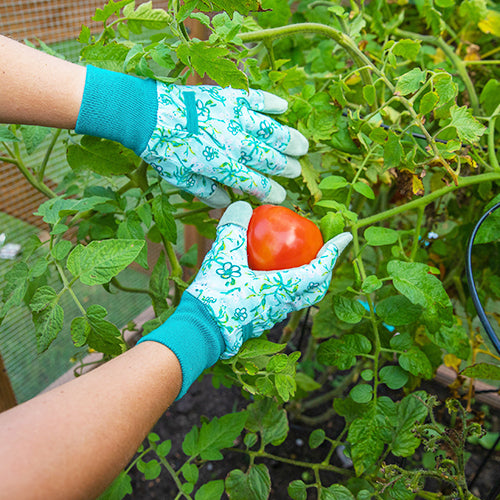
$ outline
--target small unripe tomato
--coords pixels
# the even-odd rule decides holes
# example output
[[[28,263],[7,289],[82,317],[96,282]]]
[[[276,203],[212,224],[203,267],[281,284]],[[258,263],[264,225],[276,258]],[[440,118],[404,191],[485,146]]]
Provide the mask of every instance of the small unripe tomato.
[[[319,228],[311,221],[299,215],[286,207],[270,205],[261,205],[254,210],[248,228],[248,263],[250,268],[254,270],[277,270],[298,267],[311,262],[323,245],[323,239]]]

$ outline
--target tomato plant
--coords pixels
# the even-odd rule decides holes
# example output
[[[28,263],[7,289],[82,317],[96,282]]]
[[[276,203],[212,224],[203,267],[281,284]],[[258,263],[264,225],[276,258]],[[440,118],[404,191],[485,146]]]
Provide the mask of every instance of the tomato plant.
[[[248,260],[250,268],[256,270],[276,270],[297,267],[308,263],[315,258],[323,243],[323,239],[319,228],[311,221],[285,207],[269,205],[262,205],[255,208],[248,229]]]
[[[103,24],[98,35],[83,27],[80,37],[82,62],[174,83],[185,83],[189,74],[206,75],[221,85],[268,90],[289,100],[289,111],[278,119],[300,130],[310,141],[310,153],[303,159],[300,179],[278,179],[288,192],[285,206],[294,207],[320,227],[326,240],[345,230],[353,234],[353,245],[337,265],[329,292],[317,309],[292,314],[279,339],[269,337],[247,341],[237,357],[219,363],[209,371],[214,385],[236,386],[253,399],[245,411],[229,414],[191,430],[182,445],[187,460],[176,469],[169,460],[169,442],[153,437],[134,462],[149,480],[156,478],[163,469],[179,488],[179,497],[194,498],[268,498],[273,481],[266,460],[296,465],[287,491],[291,498],[304,500],[312,490],[322,500],[333,498],[357,499],[472,498],[466,475],[467,439],[481,433],[473,413],[475,396],[471,376],[498,381],[497,356],[480,337],[477,316],[468,296],[464,274],[465,247],[470,231],[481,213],[498,201],[500,108],[497,38],[500,34],[498,6],[483,0],[418,0],[412,3],[375,0],[371,2],[244,0],[231,2],[198,0],[172,1],[169,12],[124,0],[98,9],[94,18]],[[44,172],[58,132],[30,133],[13,125],[0,134],[1,159],[15,164],[48,199],[37,211],[52,228],[47,243],[36,239],[5,279],[0,317],[24,303],[31,310],[39,351],[45,350],[62,330],[64,311],[58,299],[68,293],[79,309],[70,329],[74,343],[102,352],[106,361],[129,347],[119,327],[106,320],[107,311],[98,304],[87,305],[74,291],[75,281],[123,294],[131,290],[116,275],[133,261],[151,271],[149,286],[139,292],[149,295],[157,318],[145,325],[145,333],[162,323],[176,305],[184,288],[182,265],[196,265],[188,251],[180,259],[174,249],[180,227],[193,224],[204,237],[213,237],[215,224],[206,207],[159,178],[141,159],[111,141],[61,134],[67,145],[68,173],[55,192],[44,183]],[[498,211],[477,235],[473,256],[482,298],[490,318],[498,318],[500,260],[489,258],[498,251]],[[197,470],[241,437],[237,450],[249,456],[248,467],[200,486]],[[311,428],[310,448],[324,447],[324,457],[309,462],[282,455],[280,446],[290,433],[289,421]],[[446,404],[419,388],[444,365],[458,375]],[[53,134],[43,164],[31,165],[28,153],[39,146],[48,133]],[[191,39],[184,23],[190,20],[203,24],[211,33],[207,40]],[[112,488],[116,498],[130,491],[130,480],[124,472]],[[339,467],[335,457],[341,448],[353,463],[351,468]],[[147,263],[154,244],[164,248],[156,262]],[[340,429],[327,427],[334,416],[343,422]],[[232,193],[234,199],[245,199],[257,206],[256,200]],[[443,452],[455,459],[435,460]],[[145,453],[159,457],[146,463]],[[435,462],[420,460],[427,452]],[[16,145],[24,139],[27,153]]]

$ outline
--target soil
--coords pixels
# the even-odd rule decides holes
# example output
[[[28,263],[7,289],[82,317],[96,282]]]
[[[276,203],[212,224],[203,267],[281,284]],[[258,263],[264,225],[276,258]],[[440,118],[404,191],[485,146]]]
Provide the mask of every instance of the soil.
[[[163,440],[172,439],[172,449],[168,456],[171,464],[177,471],[186,459],[181,447],[184,437],[194,425],[200,426],[200,418],[205,417],[209,419],[246,408],[249,402],[236,387],[215,389],[212,385],[210,377],[205,377],[202,381],[196,382],[182,399],[171,406],[153,429]],[[500,495],[491,493],[499,486],[500,452],[494,452],[485,465],[480,465],[488,451],[482,447],[469,445],[468,450],[471,454],[466,470],[469,482],[481,466],[480,472],[473,485],[472,492],[481,500],[500,500]],[[327,452],[326,444],[312,451],[308,445],[309,434],[315,429],[291,420],[289,435],[283,444],[278,447],[269,446],[266,451],[285,457],[303,461],[318,462],[324,459]],[[135,468],[131,471],[133,492],[128,498],[144,500],[149,499],[174,500],[177,496],[178,490],[169,474],[165,471],[154,481],[145,480],[143,475]],[[272,483],[270,499],[274,500],[289,499],[287,492],[288,483],[295,479],[302,479],[306,482],[314,481],[309,469],[304,469],[279,462],[267,460],[261,462],[266,464],[270,471]],[[248,466],[248,457],[244,453],[224,452],[224,460],[208,462],[200,470],[199,486],[211,480],[224,479],[230,471],[237,468],[246,471]],[[322,426],[329,438],[336,438],[343,429],[344,419],[336,416]],[[451,395],[448,389],[434,381],[424,383],[422,389],[437,396],[441,402]],[[489,415],[487,419],[492,425],[491,431],[500,431],[500,411],[488,408]],[[326,485],[343,481],[343,476],[321,472],[321,481]],[[348,467],[335,452],[331,462],[338,467]],[[316,499],[315,490],[309,489],[308,499]],[[331,406],[316,409],[319,414]],[[425,488],[440,486],[428,483]],[[403,459],[398,459],[401,466]],[[419,448],[417,454],[423,453]]]

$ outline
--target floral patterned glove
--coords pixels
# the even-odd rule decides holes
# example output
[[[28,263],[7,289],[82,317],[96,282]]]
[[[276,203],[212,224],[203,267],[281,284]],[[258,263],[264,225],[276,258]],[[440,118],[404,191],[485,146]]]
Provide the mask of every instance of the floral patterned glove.
[[[246,91],[214,86],[177,86],[138,78],[88,66],[84,93],[76,128],[76,132],[115,140],[132,149],[172,184],[195,195],[210,206],[221,207],[230,204],[230,198],[221,185],[229,186],[258,197],[262,202],[278,204],[285,199],[285,190],[267,175],[277,175],[293,178],[300,174],[301,168],[296,156],[304,155],[308,149],[307,139],[296,130],[280,124],[262,113],[278,114],[286,111],[288,102],[276,96],[259,90]]]
[[[186,291],[207,306],[213,318],[221,330],[225,343],[225,349],[220,358],[228,358],[235,355],[245,340],[258,336],[286,317],[288,313],[315,304],[323,298],[329,286],[333,268],[339,255],[352,239],[351,233],[343,233],[326,243],[311,263],[297,268],[275,271],[254,271],[248,267],[247,256],[247,229],[252,213],[252,207],[247,203],[240,201],[229,206],[221,219],[217,229],[217,238],[204,260],[200,272]]]

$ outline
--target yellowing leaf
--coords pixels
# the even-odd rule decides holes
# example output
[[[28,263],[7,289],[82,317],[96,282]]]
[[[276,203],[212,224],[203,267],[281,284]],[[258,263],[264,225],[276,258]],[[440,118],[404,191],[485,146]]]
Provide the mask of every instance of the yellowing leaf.
[[[417,175],[413,175],[412,178],[412,190],[415,195],[423,195],[424,191],[424,187],[422,181]]]
[[[446,354],[444,357],[444,364],[448,367],[453,368],[451,369],[455,370],[458,374],[460,366],[462,360],[453,354]]]
[[[500,12],[494,11],[489,9],[486,18],[482,20],[478,23],[478,28],[485,33],[490,34],[497,36],[500,36]]]

